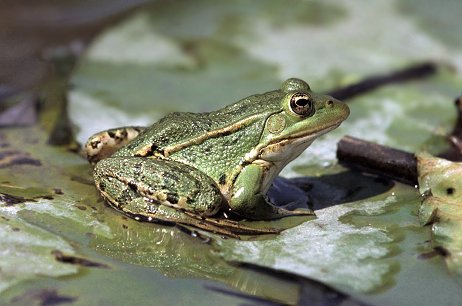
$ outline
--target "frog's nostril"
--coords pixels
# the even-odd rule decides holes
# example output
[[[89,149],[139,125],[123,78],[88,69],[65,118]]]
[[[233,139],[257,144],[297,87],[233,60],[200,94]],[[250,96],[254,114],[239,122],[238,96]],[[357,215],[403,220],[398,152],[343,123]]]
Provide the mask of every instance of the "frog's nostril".
[[[332,107],[334,103],[334,101],[333,100],[329,100],[326,102],[326,106],[328,107]]]

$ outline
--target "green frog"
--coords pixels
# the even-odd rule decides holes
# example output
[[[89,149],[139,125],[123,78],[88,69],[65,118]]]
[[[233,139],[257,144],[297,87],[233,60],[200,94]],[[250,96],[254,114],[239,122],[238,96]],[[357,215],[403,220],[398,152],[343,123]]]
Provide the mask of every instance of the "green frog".
[[[278,229],[254,227],[226,217],[230,213],[249,220],[267,220],[296,215],[314,215],[313,211],[307,209],[291,211],[272,205],[267,198],[266,194],[276,176],[287,164],[301,154],[315,139],[339,126],[349,116],[349,109],[346,104],[329,96],[313,93],[306,82],[292,78],[284,81],[280,89],[250,96],[220,110],[204,113],[174,112],[149,127],[122,127],[101,132],[91,136],[85,146],[87,158],[94,166],[95,183],[102,196],[112,206],[137,220],[186,225],[229,236],[277,233]]]

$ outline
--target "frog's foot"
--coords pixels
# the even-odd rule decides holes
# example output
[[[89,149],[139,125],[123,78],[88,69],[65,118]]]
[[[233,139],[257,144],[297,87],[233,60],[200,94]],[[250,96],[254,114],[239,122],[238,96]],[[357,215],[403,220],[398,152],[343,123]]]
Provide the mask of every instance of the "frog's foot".
[[[89,162],[94,165],[100,160],[109,157],[116,151],[128,143],[136,137],[137,137],[140,132],[146,128],[143,127],[121,127],[103,131],[95,134],[90,137],[84,147],[84,152]]]
[[[227,219],[213,218],[204,218],[200,216],[188,213],[185,213],[190,217],[200,221],[201,225],[204,224],[209,228],[203,228],[216,233],[234,237],[236,234],[241,235],[251,235],[274,234],[278,234],[283,230],[269,227],[254,227],[247,225],[241,223],[237,221]],[[213,230],[212,228],[217,228],[217,230]],[[202,228],[202,227],[198,225],[196,226]],[[231,233],[232,235],[228,234]]]
[[[255,194],[251,201],[244,201],[238,202],[235,197],[232,203],[233,207],[233,211],[245,218],[252,220],[269,220],[278,219],[291,216],[315,216],[315,212],[310,209],[306,208],[299,208],[295,210],[289,210],[279,207],[272,205],[263,195]]]
[[[264,219],[277,219],[292,216],[315,216],[315,214],[313,210],[306,208],[298,208],[294,210],[289,210],[279,207],[277,207],[271,204],[267,203],[265,203],[267,208],[269,205],[269,209],[262,209],[260,210],[261,218]]]
[[[282,210],[284,215],[291,216],[303,216],[301,215],[308,216],[316,216],[315,212],[312,210],[308,208],[298,208],[293,210],[289,210],[281,208],[279,209]]]

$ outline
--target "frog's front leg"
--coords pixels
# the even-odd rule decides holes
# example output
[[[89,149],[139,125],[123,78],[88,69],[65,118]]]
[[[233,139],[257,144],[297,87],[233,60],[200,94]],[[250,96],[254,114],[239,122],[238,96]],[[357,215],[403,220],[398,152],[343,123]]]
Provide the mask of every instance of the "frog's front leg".
[[[263,166],[256,164],[250,164],[243,169],[236,179],[229,204],[231,209],[243,217],[256,220],[269,219],[275,219],[295,215],[314,215],[313,211],[307,209],[291,211],[275,206],[268,202],[266,195],[262,193],[262,186],[265,175],[265,169]]]
[[[86,155],[87,159],[91,164],[95,164],[99,161],[105,158],[109,157],[116,151],[128,143],[136,137],[137,137],[139,133],[145,129],[145,127],[137,127],[129,126],[127,127],[123,127],[115,128],[99,132],[91,136],[86,143],[84,147],[84,151]]]

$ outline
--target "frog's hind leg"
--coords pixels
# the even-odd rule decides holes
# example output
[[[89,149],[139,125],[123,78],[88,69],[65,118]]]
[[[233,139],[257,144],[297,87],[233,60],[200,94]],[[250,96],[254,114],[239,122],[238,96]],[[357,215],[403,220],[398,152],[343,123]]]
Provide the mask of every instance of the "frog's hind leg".
[[[106,130],[95,134],[90,137],[84,147],[84,151],[89,162],[94,165],[100,160],[109,157],[116,151],[120,148],[128,143],[136,137],[137,137],[139,133],[145,129],[145,127],[135,127],[130,126],[126,127],[122,127]]]
[[[176,161],[151,159],[140,157],[111,157],[101,160],[96,164],[94,172],[96,185],[105,199],[114,207],[137,220],[165,223],[181,224],[199,228],[220,234],[234,237],[238,234],[252,235],[278,233],[280,230],[269,228],[253,228],[231,220],[212,218],[223,206],[223,197],[215,182],[201,171]]]
[[[109,201],[118,205],[120,209],[125,209],[125,205],[134,195],[145,198],[148,202],[154,205],[163,205],[179,210],[187,211],[207,217],[216,214],[223,204],[223,197],[216,183],[203,172],[185,164],[170,160],[128,156],[130,157],[111,157],[99,161],[94,168],[94,176],[97,187]]]

